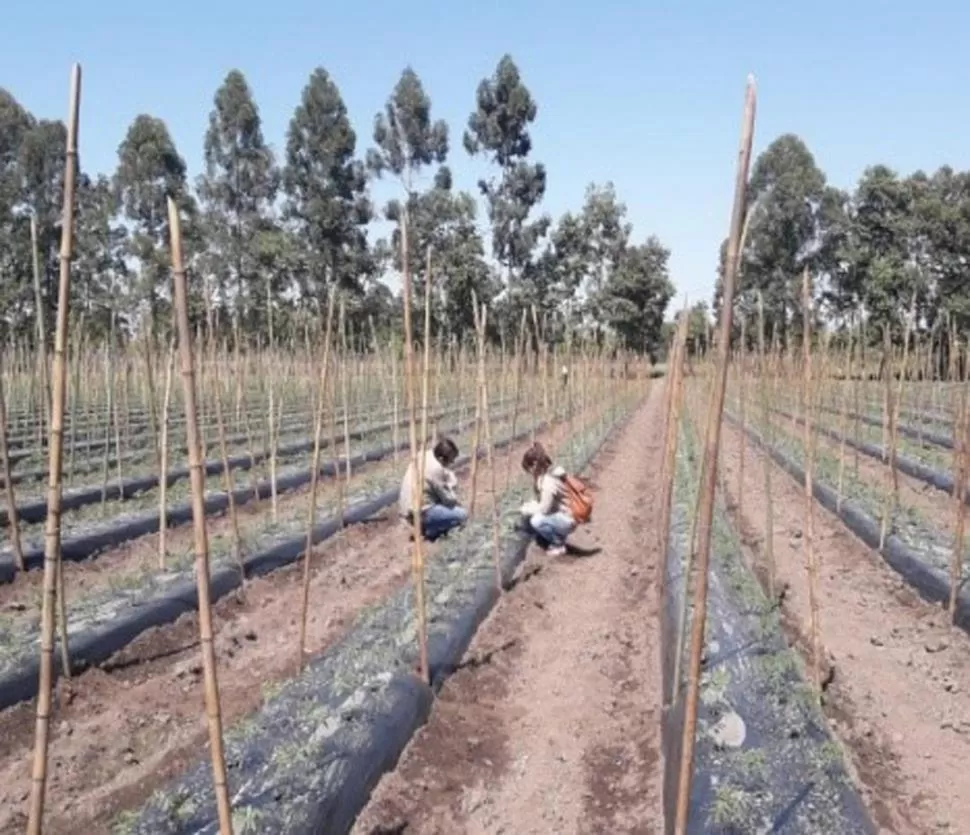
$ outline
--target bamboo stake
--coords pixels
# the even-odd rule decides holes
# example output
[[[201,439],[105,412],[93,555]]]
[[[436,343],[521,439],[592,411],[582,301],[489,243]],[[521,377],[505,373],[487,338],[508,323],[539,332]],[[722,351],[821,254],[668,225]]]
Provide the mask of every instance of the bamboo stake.
[[[884,360],[885,382],[884,399],[883,448],[887,455],[888,462],[886,495],[881,516],[880,528],[879,551],[883,550],[892,520],[892,516],[895,509],[894,502],[896,479],[894,456],[891,449],[894,432],[893,428],[895,411],[892,394],[893,356],[890,328],[887,322],[884,326]]]
[[[314,426],[314,444],[311,473],[311,483],[308,513],[307,539],[304,556],[298,667],[302,671],[306,658],[306,640],[310,579],[310,569],[316,513],[317,497],[319,478],[324,407],[327,389],[327,378],[330,359],[335,292],[335,288],[332,284],[328,294],[328,301],[323,360],[320,371]]]
[[[169,423],[176,341],[173,332],[168,351],[162,413],[161,418],[160,460],[159,527],[158,547],[159,569],[164,571],[167,553],[166,538],[168,524],[167,515],[168,459]]]
[[[762,455],[765,499],[765,539],[764,550],[768,579],[769,599],[774,602],[777,598],[776,589],[776,571],[773,546],[773,504],[771,486],[771,474],[772,464],[769,454]],[[768,374],[769,370],[765,355],[765,322],[763,297],[760,289],[757,294],[758,304],[759,330],[758,345],[761,404],[765,438],[770,448],[773,444],[773,437]]]
[[[339,357],[335,354],[333,358],[334,372],[329,382],[328,393],[329,419],[329,440],[332,464],[334,469],[337,492],[337,505],[341,528],[343,525],[343,520],[345,505],[344,495],[345,491],[345,481],[340,478],[340,461],[338,457],[338,447],[336,437],[336,415],[337,407],[336,392],[337,378],[339,374]]]
[[[909,344],[913,322],[915,321],[917,296],[914,292],[910,309],[910,313],[904,328],[904,341],[902,357],[902,364],[896,393],[892,407],[890,430],[890,443],[887,462],[890,469],[892,480],[891,504],[887,512],[888,518],[892,518],[899,504],[899,476],[897,466],[898,428],[901,404],[905,393],[905,382],[909,361]]]
[[[683,378],[682,367],[687,329],[686,300],[685,307],[675,334],[669,365],[667,402],[665,410],[665,453],[662,468],[661,524],[659,528],[659,545],[663,558],[664,569],[661,573],[660,586],[662,600],[666,583],[666,574],[673,491],[675,480],[679,434],[680,408],[683,397]]]
[[[148,396],[150,428],[156,457],[156,463],[160,471],[161,465],[161,455],[157,408],[157,394],[155,385],[152,352],[152,343],[153,335],[150,328],[144,337],[144,358]]]
[[[496,470],[493,457],[493,448],[490,424],[487,377],[484,371],[485,365],[483,356],[479,366],[479,396],[481,407],[484,438],[486,449],[486,463],[490,470],[493,556],[495,569],[497,591],[501,595],[503,591],[499,537],[499,517],[497,501]],[[478,336],[478,351],[484,356],[488,306],[482,303],[480,315],[475,315],[475,325]],[[472,453],[477,457],[477,447]]]
[[[409,226],[406,210],[401,221],[402,278],[405,334],[405,373],[409,418],[410,464],[412,476],[411,494],[412,498],[412,530],[413,534],[412,569],[415,586],[415,596],[419,650],[419,671],[422,681],[430,683],[428,660],[426,607],[424,577],[424,559],[422,539],[421,504],[423,493],[423,484],[419,481],[418,456],[423,453],[423,443],[420,452],[417,438],[414,355],[411,315],[411,278],[408,255],[408,240]]]
[[[431,294],[432,277],[431,264],[432,250],[429,244],[427,251],[425,276],[423,350],[422,383],[422,412],[421,434],[422,453],[419,464],[419,484],[424,484],[427,445],[428,439],[428,422],[430,358],[431,332]]]
[[[811,281],[808,268],[804,267],[802,288],[803,316],[803,398],[805,406],[804,420],[805,500],[805,529],[804,543],[809,590],[810,624],[813,663],[812,669],[816,695],[821,696],[821,657],[818,594],[818,568],[814,545],[814,498],[813,493],[814,461],[812,392],[811,331],[812,302]]]
[[[714,504],[714,491],[726,382],[734,299],[734,287],[738,267],[741,226],[745,209],[745,196],[753,133],[755,109],[754,79],[749,76],[746,95],[725,272],[722,297],[721,328],[711,408],[708,418],[698,524],[698,575],[694,598],[694,612],[691,634],[691,648],[674,829],[675,835],[686,835],[688,825],[701,665],[706,617],[708,575]]]
[[[50,428],[51,391],[48,365],[48,341],[46,329],[46,312],[43,302],[41,287],[41,273],[38,234],[38,226],[36,213],[32,212],[30,216],[30,227],[33,281],[36,309],[35,314],[38,346],[37,351],[41,392],[41,400],[45,426],[48,433]],[[49,444],[49,433],[47,436]]]
[[[5,393],[3,381],[3,357],[0,351],[0,457],[2,461],[3,472],[8,508],[8,525],[10,530],[11,540],[16,567],[21,573],[26,570],[23,551],[18,512],[9,457],[8,440],[8,424]]]
[[[511,424],[511,436],[515,438],[519,406],[522,371],[522,364],[524,360],[524,348],[526,335],[527,311],[523,308],[520,324],[519,335],[516,343],[514,360],[515,372],[513,414]],[[512,455],[507,455],[506,460],[506,469],[505,488],[509,488],[511,481]],[[535,315],[535,309],[533,305],[533,315]]]
[[[40,667],[30,805],[27,829],[28,835],[39,835],[42,831],[47,775],[47,760],[53,672],[54,609],[58,568],[61,558],[61,515],[63,447],[63,422],[65,409],[66,369],[65,361],[70,295],[70,269],[73,250],[77,149],[81,72],[79,64],[75,64],[72,70],[64,179],[63,219],[60,253],[57,319],[54,346],[53,383],[50,424],[48,509],[45,538]],[[61,635],[62,660],[65,674],[70,676],[66,629]]]
[[[970,460],[968,453],[968,437],[967,426],[970,421],[967,409],[967,388],[965,384],[959,384],[959,404],[954,425],[954,441],[953,462],[954,474],[952,494],[956,517],[956,528],[950,566],[950,586],[948,604],[948,610],[954,623],[956,618],[956,604],[962,580],[965,538],[967,465]]]
[[[278,522],[278,506],[276,460],[274,437],[274,426],[276,410],[275,405],[275,376],[271,368],[267,376],[268,390],[268,416],[269,464],[271,487],[271,517],[274,524]],[[271,289],[271,284],[267,280],[267,307],[269,350],[272,355],[275,351],[275,338],[273,320]]]
[[[69,480],[73,483],[75,472],[75,460],[77,427],[79,419],[78,412],[80,397],[80,383],[82,363],[81,359],[83,355],[81,348],[84,338],[84,311],[82,311],[76,332],[74,342],[73,383],[73,395],[71,399],[71,426],[69,464]]]
[[[746,336],[746,317],[741,315],[741,343],[738,367],[739,373],[739,414],[741,427],[740,438],[740,447],[737,502],[737,515],[739,531],[743,529],[743,507],[746,440],[747,435],[746,428],[745,390],[744,382],[745,378]],[[745,221],[745,232],[751,213],[750,208]],[[743,252],[743,232],[741,247],[739,251]]]
[[[854,344],[854,331],[850,329],[849,334],[847,377],[846,385],[840,388],[840,415],[839,434],[840,438],[839,449],[839,463],[837,487],[837,512],[840,512],[844,495],[844,481],[846,446],[846,436],[848,429],[848,386],[853,374]]]
[[[344,479],[345,489],[342,495],[346,496],[349,492],[352,475],[350,434],[349,427],[349,415],[351,407],[350,403],[348,375],[347,367],[350,361],[347,337],[347,328],[344,296],[342,295],[340,301],[341,363],[341,386],[343,409],[344,455],[345,459],[344,472]],[[343,504],[341,504],[341,523],[343,526]]]
[[[223,746],[221,712],[215,651],[213,641],[208,540],[204,503],[204,478],[201,454],[201,440],[197,419],[194,365],[188,312],[186,278],[182,257],[182,242],[178,210],[173,198],[167,197],[172,262],[174,277],[174,298],[185,406],[185,412],[192,499],[196,581],[198,594],[200,641],[205,683],[205,700],[214,784],[221,835],[232,835],[233,826]]]
[[[477,371],[475,389],[475,425],[472,449],[470,481],[469,518],[474,517],[477,493],[478,457],[478,449],[481,442],[482,425],[481,380],[484,374],[484,352],[479,348],[477,358]],[[477,295],[472,289],[472,304],[477,317],[479,309]],[[481,334],[477,332],[477,342],[480,343],[482,338]]]
[[[105,347],[106,412],[103,464],[102,496],[101,505],[102,514],[106,512],[107,491],[110,461],[110,445],[112,422],[114,418],[113,398],[114,394],[114,363],[113,359],[114,347],[114,329],[115,313],[112,309],[111,316],[111,323],[109,333],[109,339]]]
[[[223,472],[222,477],[224,488],[227,494],[229,515],[233,542],[233,557],[239,569],[242,591],[246,589],[246,573],[243,561],[243,549],[234,494],[234,479],[230,465],[223,414],[218,358],[214,356],[212,364],[213,384],[215,391],[215,399],[214,403],[221,460]],[[214,352],[215,342],[215,332],[212,301],[209,288],[204,286],[203,291],[206,314],[207,337]]]

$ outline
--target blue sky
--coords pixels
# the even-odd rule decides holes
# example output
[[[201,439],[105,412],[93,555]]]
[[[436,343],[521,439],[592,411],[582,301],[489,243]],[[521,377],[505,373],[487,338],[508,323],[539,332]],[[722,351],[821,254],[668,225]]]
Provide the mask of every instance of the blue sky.
[[[171,2],[147,5],[112,0],[81,2],[8,3],[3,14],[4,48],[0,53],[0,82],[37,116],[65,118],[70,64],[80,60],[84,73],[80,145],[84,169],[111,173],[125,129],[139,112],[164,118],[194,178],[201,172],[202,141],[215,90],[231,67],[244,71],[262,112],[266,139],[282,152],[286,126],[312,68],[322,65],[336,78],[357,129],[360,153],[370,145],[372,121],[407,63],[416,69],[433,100],[433,115],[448,120],[452,134],[451,164],[458,187],[472,189],[481,169],[461,148],[461,137],[480,79],[491,73],[503,52],[512,53],[540,108],[533,132],[535,158],[548,166],[548,188],[544,209],[554,217],[580,206],[587,183],[613,181],[626,204],[638,240],[655,233],[672,250],[671,273],[680,297],[710,300],[719,242],[726,233],[746,73],[755,73],[759,91],[755,154],[783,131],[801,134],[833,184],[850,188],[866,165],[882,162],[904,173],[942,165],[970,168],[968,32],[970,7],[956,2],[733,2],[508,2],[312,2],[308,0]]]

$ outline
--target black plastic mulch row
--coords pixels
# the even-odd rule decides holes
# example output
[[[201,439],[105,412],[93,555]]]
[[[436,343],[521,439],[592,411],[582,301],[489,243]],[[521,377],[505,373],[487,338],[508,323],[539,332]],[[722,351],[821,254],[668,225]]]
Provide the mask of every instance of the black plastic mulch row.
[[[226,747],[234,818],[247,826],[246,832],[278,835],[347,834],[381,775],[393,767],[411,736],[428,719],[435,692],[459,664],[477,629],[498,598],[489,524],[479,520],[455,538],[447,551],[427,564],[426,585],[429,620],[428,648],[432,688],[414,676],[417,631],[410,583],[358,620],[348,636],[316,659],[244,724],[228,734]],[[119,821],[115,831],[129,835],[199,835],[218,832],[210,765],[206,758],[153,797],[143,809]],[[506,585],[524,556],[530,539],[515,529],[502,537],[501,570]],[[611,432],[594,431],[595,438],[570,465],[581,471]],[[516,517],[517,490],[502,498],[503,519]]]
[[[298,429],[303,431],[312,426],[314,418],[311,411],[286,414],[284,422],[279,426],[279,434],[290,434]],[[122,463],[144,460],[154,455],[149,444],[132,446],[121,457]],[[48,470],[46,465],[32,470],[12,473],[11,480],[14,485],[26,481],[47,478]],[[88,457],[81,457],[80,463],[87,462],[88,466],[76,467],[75,471],[82,474],[100,470],[105,465],[103,460],[94,460]],[[251,439],[249,433],[239,433],[226,436],[227,448],[248,443]],[[35,449],[15,459],[11,454],[11,463],[36,455],[45,458],[47,452]],[[178,453],[185,454],[187,450],[186,443],[182,441],[169,446],[169,454]],[[118,457],[112,453],[106,462],[109,469],[117,467]],[[6,485],[0,473],[0,486]],[[377,412],[378,415],[388,416],[387,412]],[[208,427],[213,430],[212,434],[215,435],[214,427]],[[65,463],[68,457],[65,450]],[[336,420],[342,420],[341,414]]]
[[[108,500],[125,500],[159,486],[160,476],[157,472],[123,479],[120,483],[116,480],[109,482],[106,491],[103,485],[93,485],[64,491],[62,495],[62,510],[67,511],[98,503],[104,498]],[[25,523],[38,523],[46,518],[48,505],[47,497],[17,503],[18,520]],[[230,471],[246,471],[268,459],[269,455],[267,451],[229,455],[228,462]],[[297,455],[312,450],[314,446],[314,437],[307,437],[278,447],[276,453],[278,457]],[[393,422],[379,426],[356,429],[348,433],[351,440],[358,440],[394,429]],[[168,486],[189,478],[189,467],[176,467],[168,470],[165,480]],[[221,458],[210,458],[205,461],[203,467],[206,476],[220,475],[224,470]],[[438,413],[431,417],[439,419],[459,411],[461,407],[452,407]],[[7,508],[0,508],[0,525],[9,525]],[[321,449],[330,448],[329,439],[321,439]],[[406,426],[406,421],[400,421],[397,426]],[[341,432],[340,441],[345,437]]]
[[[949,494],[953,493],[954,481],[951,474],[937,470],[917,460],[896,452],[896,468],[901,472]],[[876,444],[860,441],[823,426],[815,426],[814,429],[820,434],[836,442],[844,441],[845,445],[885,464],[888,463],[888,456],[884,448]],[[804,419],[777,408],[776,413],[786,418],[793,419],[802,425]],[[970,504],[970,491],[964,497],[965,502]]]
[[[161,514],[156,510],[150,510],[121,521],[99,527],[90,532],[62,540],[61,547],[62,559],[77,562],[93,558],[105,550],[159,530]],[[254,484],[235,489],[232,495],[236,506],[241,506],[256,498],[264,499],[272,495],[272,480],[262,479]],[[392,444],[353,455],[350,460],[351,470],[364,464],[381,460],[408,446],[408,442],[402,441],[396,447]],[[278,494],[302,487],[311,481],[311,467],[276,478],[276,489]],[[166,519],[169,529],[192,521],[192,505],[190,500],[166,507]],[[226,512],[229,505],[229,493],[219,492],[206,496],[204,505],[206,516]],[[44,547],[40,545],[24,548],[24,560],[27,571],[43,567]],[[13,582],[17,572],[12,554],[8,552],[0,556],[0,584]],[[347,465],[345,458],[335,462],[326,462],[320,466],[320,476],[334,477],[345,472]],[[448,431],[460,431],[456,428]]]
[[[818,479],[813,479],[813,494],[820,504],[838,517],[862,542],[881,555],[888,565],[894,570],[925,599],[934,603],[941,603],[949,600],[951,584],[947,573],[929,564],[915,551],[894,534],[888,535],[880,551],[880,523],[854,501],[843,497],[840,505],[837,491]],[[756,445],[769,455],[774,462],[800,484],[804,484],[805,474],[802,466],[778,447],[767,443],[758,432],[747,426],[743,429]],[[958,592],[954,623],[970,634],[970,594],[964,586]],[[732,415],[726,413],[724,418],[740,428],[740,422]],[[936,473],[939,482],[943,484],[944,474]]]
[[[840,748],[833,741],[796,658],[784,641],[777,615],[743,561],[738,541],[718,502],[713,529],[706,626],[688,834],[778,832],[805,834],[872,835],[876,830],[844,767]],[[681,445],[665,568],[666,592],[662,610],[663,675],[665,705],[662,732],[665,759],[664,800],[668,833],[673,832],[685,707],[686,660],[689,653],[690,618],[684,642],[682,681],[677,700],[671,704],[680,605],[686,592],[684,574],[697,481],[688,440]]]
[[[175,622],[181,615],[198,610],[197,586],[193,577],[187,576],[149,598],[138,602],[104,623],[84,630],[70,638],[70,647],[73,672],[80,672],[106,660],[148,629]],[[281,540],[267,549],[244,558],[243,563],[247,579],[265,575],[296,561],[305,553],[306,531]],[[35,653],[23,662],[0,676],[0,709],[34,697],[38,688],[39,662]],[[346,510],[343,517],[343,525],[359,524],[397,502],[399,491],[395,488],[383,492],[376,497],[355,504]],[[238,567],[224,565],[213,569],[210,580],[210,601],[215,602],[241,586],[242,580]],[[313,530],[313,543],[317,544],[335,535],[341,528],[339,516],[319,522]],[[495,443],[494,448],[501,449],[528,438],[532,432],[530,428]],[[465,455],[456,462],[456,468],[466,467],[471,460],[471,455]],[[485,457],[486,451],[479,447],[478,458]],[[54,675],[59,675],[59,666],[55,664]],[[537,426],[537,431],[543,430],[547,424]]]

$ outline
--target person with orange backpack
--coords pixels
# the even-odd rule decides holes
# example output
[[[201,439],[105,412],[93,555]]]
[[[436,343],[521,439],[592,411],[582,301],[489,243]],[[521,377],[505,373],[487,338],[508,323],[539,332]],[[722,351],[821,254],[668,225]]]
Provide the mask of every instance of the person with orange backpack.
[[[539,543],[545,545],[548,555],[559,556],[566,552],[566,541],[579,524],[590,522],[592,511],[592,498],[586,485],[577,477],[566,472],[561,466],[555,465],[541,444],[536,442],[525,453],[522,460],[522,467],[533,479],[536,498],[522,505],[521,512]]]

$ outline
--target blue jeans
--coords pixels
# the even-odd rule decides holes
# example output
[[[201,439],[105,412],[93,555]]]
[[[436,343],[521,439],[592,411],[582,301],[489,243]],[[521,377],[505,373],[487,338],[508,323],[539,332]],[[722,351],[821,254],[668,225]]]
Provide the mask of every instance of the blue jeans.
[[[468,519],[467,511],[462,507],[457,505],[450,508],[440,505],[433,505],[422,512],[421,523],[423,538],[432,541],[454,528],[463,525]]]
[[[547,515],[535,513],[529,519],[529,524],[537,537],[555,547],[564,546],[567,537],[575,530],[576,524],[572,517],[563,513],[558,513]]]

